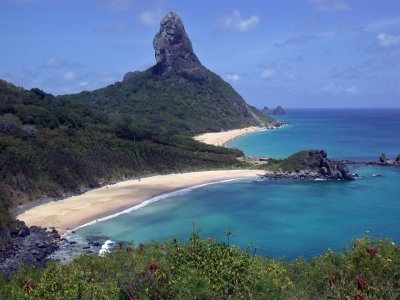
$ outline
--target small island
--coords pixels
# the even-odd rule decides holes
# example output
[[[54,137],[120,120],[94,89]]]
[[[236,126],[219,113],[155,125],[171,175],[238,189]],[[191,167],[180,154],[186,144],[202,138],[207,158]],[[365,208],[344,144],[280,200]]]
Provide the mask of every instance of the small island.
[[[271,110],[271,109],[266,106],[263,107],[260,111],[264,116],[273,115],[281,115],[286,114],[286,111],[280,105],[275,108]]]
[[[280,106],[277,106],[272,112],[273,115],[281,115],[286,114],[285,110]]]

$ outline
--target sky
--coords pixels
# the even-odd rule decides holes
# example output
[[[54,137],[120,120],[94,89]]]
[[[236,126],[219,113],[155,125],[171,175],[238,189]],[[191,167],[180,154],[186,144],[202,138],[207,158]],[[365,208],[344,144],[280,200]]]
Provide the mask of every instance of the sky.
[[[233,86],[247,102],[257,107],[274,107],[278,105],[289,108],[313,107],[317,108],[358,107],[400,107],[400,0],[205,0],[199,1],[167,0],[0,0],[0,78],[28,89],[35,87],[57,95],[97,89],[122,80],[124,74],[130,71],[144,70],[155,64],[154,51],[152,41],[159,28],[160,20],[172,10],[181,16],[195,52],[204,66],[216,73]]]

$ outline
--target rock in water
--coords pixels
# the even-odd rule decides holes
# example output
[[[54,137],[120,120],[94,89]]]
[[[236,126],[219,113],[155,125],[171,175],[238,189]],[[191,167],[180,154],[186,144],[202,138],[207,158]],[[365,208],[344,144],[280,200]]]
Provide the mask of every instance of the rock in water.
[[[379,160],[381,163],[385,163],[387,161],[385,153],[382,153],[380,156]]]
[[[281,115],[286,113],[284,109],[280,106],[277,106],[273,111],[272,113],[275,115]]]
[[[185,30],[182,20],[177,14],[170,12],[161,20],[160,29],[153,39],[153,46],[155,50],[155,57],[157,63],[153,69],[156,74],[163,75],[173,72],[180,73],[188,73],[200,79],[208,79],[208,74],[193,51],[192,44]]]

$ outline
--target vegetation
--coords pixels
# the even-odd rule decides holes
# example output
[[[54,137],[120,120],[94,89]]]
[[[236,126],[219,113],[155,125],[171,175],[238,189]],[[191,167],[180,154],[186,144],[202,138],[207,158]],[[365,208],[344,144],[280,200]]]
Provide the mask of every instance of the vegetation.
[[[316,159],[316,156],[311,156],[309,152],[314,152],[317,150],[305,150],[296,153],[284,159],[272,159],[267,162],[269,163],[263,166],[269,170],[295,171],[298,170],[311,169],[318,170],[319,160]]]
[[[227,83],[214,73],[207,71],[211,80],[201,80],[186,73],[178,74],[171,74],[162,76],[154,75],[151,68],[142,72],[129,73],[125,80],[92,92],[84,92],[73,95],[67,95],[59,98],[69,100],[73,99],[86,103],[90,106],[98,108],[106,112],[114,113],[116,112],[129,114],[134,123],[139,123],[148,130],[156,127],[157,131],[167,134],[191,134],[232,129],[249,126],[259,125],[255,117],[262,122],[268,122],[269,118],[263,115],[255,108],[247,105],[241,96]]]
[[[240,151],[205,145],[195,141],[177,127],[166,125],[167,119],[157,122],[152,118],[142,115],[140,120],[124,104],[117,101],[115,112],[102,111],[94,108],[73,97],[57,98],[38,89],[24,90],[0,80],[0,166],[0,185],[5,194],[10,197],[14,206],[28,199],[46,195],[55,195],[79,189],[83,185],[95,186],[102,182],[115,178],[121,178],[152,173],[163,173],[181,170],[213,168],[236,167],[242,165],[234,158],[243,155]],[[174,109],[174,105],[169,105],[170,110]],[[191,124],[184,124],[183,128]],[[122,88],[117,90],[126,91]]]
[[[5,299],[397,299],[400,295],[400,247],[387,240],[376,240],[368,237],[354,242],[352,249],[347,249],[340,253],[330,251],[319,257],[315,257],[308,261],[301,259],[290,262],[262,257],[252,254],[250,248],[243,251],[226,243],[220,243],[207,239],[200,239],[195,231],[187,244],[182,244],[175,240],[161,244],[155,243],[113,251],[103,257],[94,255],[82,256],[66,266],[54,262],[44,269],[24,269],[8,283],[0,282],[0,298]]]
[[[8,240],[9,236],[9,232],[8,228],[10,224],[12,219],[8,212],[9,208],[9,202],[8,198],[6,198],[5,194],[0,191],[0,244],[4,244],[6,240]]]

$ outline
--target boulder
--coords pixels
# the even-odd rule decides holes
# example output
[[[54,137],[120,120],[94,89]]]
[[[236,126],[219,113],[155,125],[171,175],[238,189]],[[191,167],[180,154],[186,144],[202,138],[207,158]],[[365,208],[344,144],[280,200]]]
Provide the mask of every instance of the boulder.
[[[320,168],[320,173],[325,176],[328,175],[328,171],[326,167],[324,166]]]
[[[381,163],[385,163],[387,160],[385,153],[382,153],[379,158],[379,160]]]

